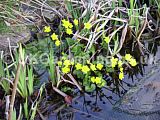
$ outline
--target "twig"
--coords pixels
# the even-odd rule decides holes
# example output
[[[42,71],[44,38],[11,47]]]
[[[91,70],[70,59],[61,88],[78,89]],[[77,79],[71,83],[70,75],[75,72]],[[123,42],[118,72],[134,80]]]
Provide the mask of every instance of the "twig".
[[[148,23],[147,16],[147,15],[149,8],[146,8],[146,11],[145,15],[146,15],[142,28],[140,30],[138,35],[137,36],[137,44],[138,42],[140,52],[143,53],[142,49],[143,47],[143,45],[140,41],[141,36],[146,27],[147,23]]]
[[[74,83],[66,79],[62,76],[61,75],[62,81],[69,83],[73,85],[76,85]]]
[[[61,91],[57,88],[52,85],[53,90],[58,93],[64,97],[68,96],[67,95],[67,94]]]
[[[60,83],[60,71],[58,66],[56,66],[57,79],[57,89]]]
[[[17,119],[17,120],[21,120],[22,110],[22,105],[20,105],[19,115]]]
[[[4,71],[5,71],[10,68],[17,63],[15,62],[14,62],[8,66],[5,68],[4,67]]]
[[[120,41],[119,47],[117,51],[116,50],[115,54],[119,53],[119,52],[123,46],[123,44],[125,40],[126,37],[128,24],[127,23],[122,31],[122,35]]]
[[[11,39],[7,38],[9,45],[9,50],[12,61],[13,63],[14,61],[14,57],[13,56],[11,46],[12,48],[10,41],[10,40]]]
[[[6,120],[8,120],[9,107],[10,102],[9,99],[9,95],[7,96],[5,96],[6,102],[5,112],[6,116]]]
[[[53,83],[52,86],[53,90],[57,92],[59,94],[63,96],[65,101],[67,104],[71,104],[72,102],[72,97],[71,97],[65,93],[59,90],[58,88],[54,87]]]
[[[63,104],[52,112],[57,113],[58,113],[58,112],[66,107],[66,104]]]
[[[61,13],[59,12],[55,9],[47,4],[48,3],[41,2],[37,0],[34,0],[37,2],[31,1],[32,2],[40,6],[44,5],[43,6],[43,7],[51,10],[61,17],[62,17]]]
[[[11,80],[7,78],[2,77],[0,80],[1,83],[4,79],[5,80],[11,84],[13,85],[13,84],[12,80]]]
[[[37,111],[39,115],[42,120],[46,120],[46,119],[42,114],[38,108]]]
[[[67,74],[73,82],[78,88],[80,91],[83,91],[82,87],[81,87],[71,74]]]
[[[89,41],[89,39],[79,35],[75,34],[73,35],[76,36],[76,37],[84,40]]]

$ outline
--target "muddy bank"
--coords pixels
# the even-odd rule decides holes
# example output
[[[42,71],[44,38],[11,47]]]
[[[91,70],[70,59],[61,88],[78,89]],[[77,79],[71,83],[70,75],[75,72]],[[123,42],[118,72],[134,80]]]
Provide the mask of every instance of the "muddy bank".
[[[30,32],[28,28],[24,26],[18,26],[16,27],[11,27],[11,30],[9,32],[5,33],[1,33],[0,36],[0,51],[4,51],[5,53],[8,52],[9,48],[10,45],[11,49],[17,48],[16,47],[18,42],[24,43],[28,41],[29,40],[31,36]]]

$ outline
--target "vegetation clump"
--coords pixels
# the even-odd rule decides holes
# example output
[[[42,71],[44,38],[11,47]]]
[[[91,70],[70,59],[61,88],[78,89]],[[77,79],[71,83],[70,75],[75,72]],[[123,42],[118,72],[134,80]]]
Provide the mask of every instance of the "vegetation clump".
[[[11,102],[8,113],[5,117],[10,120],[17,120],[15,118],[31,120],[36,118],[38,113],[43,119],[43,116],[40,111],[41,104],[50,91],[53,96],[58,96],[58,100],[61,99],[57,94],[61,95],[66,103],[71,103],[72,97],[76,96],[75,91],[78,90],[89,94],[106,89],[113,89],[114,92],[119,93],[123,84],[123,80],[138,74],[137,72],[132,73],[136,69],[141,71],[143,63],[140,61],[140,57],[144,57],[147,53],[145,50],[144,38],[147,34],[149,37],[151,32],[155,31],[154,37],[157,36],[160,17],[160,4],[155,0],[151,0],[150,2],[152,6],[147,5],[138,0],[136,1],[132,0],[128,1],[125,0],[113,1],[104,0],[100,1],[92,0],[93,3],[85,1],[83,2],[79,0],[72,1],[66,0],[60,2],[58,1],[54,1],[55,6],[63,6],[62,11],[49,7],[49,3],[40,1],[36,2],[33,0],[29,5],[35,8],[40,5],[42,14],[35,17],[40,17],[41,15],[41,25],[37,26],[39,34],[38,33],[32,37],[33,40],[27,42],[26,44],[18,43],[18,48],[13,54],[10,50],[11,62],[9,64],[3,59],[4,55],[2,53],[0,60],[0,84],[4,92],[4,96],[8,96],[8,101],[11,94]],[[9,5],[4,8],[0,8],[6,11],[2,17],[3,19],[10,18],[9,21],[5,21],[8,25],[11,20],[12,24],[17,23],[21,23],[25,24],[29,22],[33,23],[31,19],[36,16],[32,17],[21,15],[24,11],[14,12],[15,10]],[[56,19],[52,20],[48,19],[43,13],[43,9],[46,12],[50,10],[55,12]],[[45,81],[41,82],[41,76],[39,72],[44,70],[47,75],[44,77]],[[152,16],[153,6],[155,6],[156,14]],[[38,39],[37,35],[41,34],[42,39]],[[16,5],[25,4],[22,1]],[[19,99],[21,99],[19,103],[15,104]],[[27,26],[34,29],[36,28],[32,26]],[[9,102],[6,102],[7,105],[9,106]],[[20,114],[16,116],[18,112]],[[10,4],[15,4],[11,2]],[[18,15],[14,13],[19,13]]]

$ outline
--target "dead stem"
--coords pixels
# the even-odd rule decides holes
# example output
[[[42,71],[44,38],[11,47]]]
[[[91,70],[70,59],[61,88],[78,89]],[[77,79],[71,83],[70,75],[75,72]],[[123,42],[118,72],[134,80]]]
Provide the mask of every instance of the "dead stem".
[[[14,106],[15,97],[16,95],[17,85],[19,80],[20,72],[21,65],[20,61],[19,61],[16,73],[15,80],[14,81],[12,93],[10,105],[9,115],[9,119],[7,120],[12,120],[12,114]]]
[[[17,119],[17,120],[21,120],[22,112],[22,105],[20,105],[19,115]]]
[[[78,88],[80,91],[83,91],[82,87],[81,87],[71,74],[67,74],[73,82]]]
[[[62,81],[63,81],[67,83],[69,83],[73,85],[76,85],[74,83],[66,79],[62,76],[61,75]]]
[[[38,108],[37,111],[39,115],[42,120],[47,120],[47,118],[43,116],[40,110]]]
[[[71,104],[72,102],[72,97],[71,97],[57,88],[53,86],[55,85],[52,84],[52,86],[53,90],[64,97],[65,101],[67,104]]]
[[[119,47],[115,54],[118,54],[123,46],[123,44],[125,40],[127,32],[128,24],[126,24],[122,31],[122,35],[120,41]]]
[[[6,116],[6,120],[8,120],[9,116],[8,118],[9,109],[9,105],[10,103],[9,99],[9,95],[5,96],[6,103],[5,112]]]
[[[65,93],[61,91],[57,88],[52,85],[53,90],[55,91],[64,97],[65,97],[68,95],[66,94]]]
[[[141,36],[146,27],[148,22],[147,18],[147,14],[149,9],[147,7],[145,14],[145,19],[143,25],[138,34],[137,39],[137,44],[138,42],[140,52],[143,54],[143,49],[142,51],[143,45],[140,41]]]

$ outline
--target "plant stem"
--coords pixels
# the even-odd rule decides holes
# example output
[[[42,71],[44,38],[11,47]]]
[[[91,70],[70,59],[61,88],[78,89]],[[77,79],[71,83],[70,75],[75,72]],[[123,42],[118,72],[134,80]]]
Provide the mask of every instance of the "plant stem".
[[[14,81],[12,93],[10,105],[9,115],[9,119],[7,120],[12,120],[12,113],[13,111],[15,98],[16,94],[17,86],[19,80],[20,72],[21,64],[19,61],[18,65],[15,78],[15,81]]]
[[[52,87],[54,91],[55,91],[64,97],[68,96],[66,95],[68,94],[66,94],[58,89],[59,88],[54,87],[53,83],[52,86]]]
[[[81,87],[71,74],[67,74],[73,82],[78,88],[80,91],[83,91],[82,87]]]

